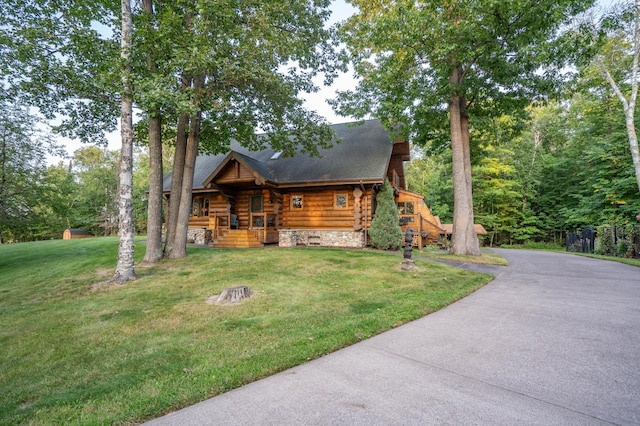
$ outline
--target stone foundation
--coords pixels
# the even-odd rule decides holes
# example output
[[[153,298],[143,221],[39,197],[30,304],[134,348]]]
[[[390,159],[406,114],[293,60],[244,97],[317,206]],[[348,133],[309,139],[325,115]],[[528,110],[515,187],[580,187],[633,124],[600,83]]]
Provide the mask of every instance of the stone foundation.
[[[285,247],[308,246],[333,247],[358,248],[365,247],[364,231],[321,230],[300,230],[286,229],[279,231],[279,247]]]
[[[187,235],[187,243],[199,245],[209,245],[212,241],[212,231],[208,229],[196,228],[189,228]]]

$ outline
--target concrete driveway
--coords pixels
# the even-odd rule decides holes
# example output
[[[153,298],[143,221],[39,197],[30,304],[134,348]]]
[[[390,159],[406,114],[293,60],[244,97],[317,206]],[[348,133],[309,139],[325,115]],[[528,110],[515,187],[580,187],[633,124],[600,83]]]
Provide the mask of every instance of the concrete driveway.
[[[497,250],[510,261],[510,266],[499,271],[495,280],[470,296],[436,313],[324,357],[152,421],[151,425],[409,425],[441,424],[462,425],[530,425],[640,424],[640,268],[561,253],[507,250]]]

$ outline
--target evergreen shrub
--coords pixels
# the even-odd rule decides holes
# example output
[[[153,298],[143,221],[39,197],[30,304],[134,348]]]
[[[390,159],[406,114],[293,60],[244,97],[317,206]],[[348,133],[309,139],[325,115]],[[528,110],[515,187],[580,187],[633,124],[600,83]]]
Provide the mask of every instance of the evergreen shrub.
[[[374,218],[369,229],[369,234],[371,245],[375,248],[385,250],[398,250],[402,245],[403,234],[399,224],[399,219],[397,207],[394,198],[393,189],[386,178],[385,182],[377,196],[377,205]]]

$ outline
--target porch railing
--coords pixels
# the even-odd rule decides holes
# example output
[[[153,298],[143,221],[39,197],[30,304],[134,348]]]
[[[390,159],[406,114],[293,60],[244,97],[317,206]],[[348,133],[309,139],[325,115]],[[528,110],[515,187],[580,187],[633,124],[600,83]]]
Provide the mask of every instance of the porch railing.
[[[439,235],[436,238],[433,234],[439,227],[425,218],[419,213],[417,214],[399,214],[399,222],[404,233],[408,227],[412,227],[414,232],[413,241],[413,245],[422,248],[425,244],[425,240],[429,241],[429,239],[439,244],[445,244],[441,239]]]
[[[276,224],[276,216],[267,214],[265,211],[261,213],[250,213],[249,222],[249,228],[260,241],[264,243],[271,242],[269,237],[270,231],[274,231],[277,229]]]
[[[212,238],[217,241],[222,231],[228,231],[231,227],[231,212],[221,213],[217,213],[213,212],[209,217],[209,227],[212,231]]]

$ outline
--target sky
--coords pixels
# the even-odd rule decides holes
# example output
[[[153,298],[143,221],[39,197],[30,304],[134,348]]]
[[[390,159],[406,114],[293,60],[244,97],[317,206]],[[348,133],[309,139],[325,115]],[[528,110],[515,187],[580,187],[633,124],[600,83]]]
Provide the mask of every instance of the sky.
[[[356,80],[350,73],[346,73],[339,76],[331,86],[323,86],[321,77],[317,79],[316,84],[320,89],[317,93],[307,94],[302,97],[306,100],[305,105],[306,108],[318,112],[321,116],[325,117],[330,124],[334,124],[353,121],[353,118],[338,116],[333,110],[326,100],[334,98],[337,91],[351,89],[355,88]],[[336,0],[331,4],[332,15],[328,24],[332,25],[338,22],[343,21],[355,13],[356,9],[342,0]]]

